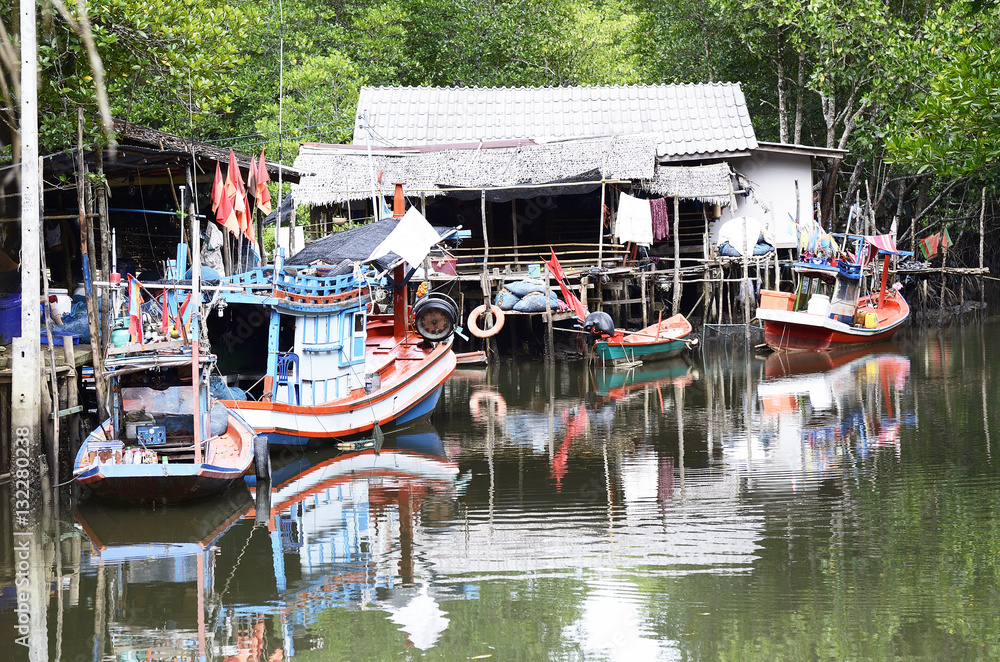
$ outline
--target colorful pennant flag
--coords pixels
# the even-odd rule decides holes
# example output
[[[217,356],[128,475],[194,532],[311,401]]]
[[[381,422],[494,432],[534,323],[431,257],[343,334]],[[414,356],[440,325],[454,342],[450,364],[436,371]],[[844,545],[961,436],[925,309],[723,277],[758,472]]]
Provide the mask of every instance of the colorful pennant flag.
[[[222,199],[225,195],[225,187],[221,172],[220,164],[217,161],[216,166],[216,172],[211,194],[212,211],[217,214]]]
[[[250,194],[255,194],[256,188],[257,165],[255,157],[251,156],[251,160],[248,169],[246,184],[246,191]]]

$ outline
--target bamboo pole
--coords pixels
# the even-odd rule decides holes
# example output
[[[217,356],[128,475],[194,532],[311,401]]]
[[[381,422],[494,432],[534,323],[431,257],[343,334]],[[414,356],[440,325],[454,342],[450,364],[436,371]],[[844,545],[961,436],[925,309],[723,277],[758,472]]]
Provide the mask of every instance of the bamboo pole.
[[[981,206],[979,222],[979,267],[981,274],[984,267],[984,227],[985,205],[986,190],[983,186],[981,194]],[[985,318],[985,285],[981,280],[980,285],[980,322]]]
[[[674,254],[673,297],[671,314],[674,315],[680,312],[681,293],[680,272],[680,254],[679,231],[679,197],[674,196],[673,242]]]
[[[82,108],[78,108],[77,157],[77,200],[79,209],[81,234],[81,251],[89,331],[91,339],[92,354],[98,403],[98,416],[102,421],[106,415],[106,385],[101,337],[99,331],[97,301],[93,288],[93,280],[90,269],[89,255],[94,242],[93,230],[86,212],[85,188],[86,184],[84,155],[83,150],[83,132],[84,112]]]

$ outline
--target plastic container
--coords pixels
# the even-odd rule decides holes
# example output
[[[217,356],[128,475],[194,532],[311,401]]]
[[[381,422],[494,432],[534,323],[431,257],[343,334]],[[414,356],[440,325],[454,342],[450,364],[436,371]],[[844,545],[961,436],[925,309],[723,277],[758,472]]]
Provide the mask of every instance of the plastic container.
[[[761,297],[759,308],[792,311],[795,297],[794,294],[779,291],[765,290],[761,290]]]
[[[13,337],[19,337],[21,334],[21,293],[7,293],[5,294],[0,294],[0,344],[7,344],[11,342]]]
[[[811,296],[808,303],[807,312],[811,314],[819,315],[825,317],[829,316],[831,304],[830,299],[827,295],[816,293]]]
[[[878,328],[878,318],[876,312],[869,312],[865,314],[865,329],[874,329]]]

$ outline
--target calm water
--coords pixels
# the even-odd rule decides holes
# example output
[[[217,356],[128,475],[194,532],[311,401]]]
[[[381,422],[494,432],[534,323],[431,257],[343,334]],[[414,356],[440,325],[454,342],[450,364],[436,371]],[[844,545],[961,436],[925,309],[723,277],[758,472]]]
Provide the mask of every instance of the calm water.
[[[503,364],[490,370],[459,371],[447,384],[435,421],[388,437],[383,452],[276,452],[270,515],[256,511],[255,493],[242,490],[197,507],[136,511],[85,501],[44,533],[52,566],[61,565],[62,579],[51,574],[47,631],[52,660],[195,660],[200,648],[209,660],[829,660],[971,660],[1000,658],[1000,446],[997,325],[938,334],[911,332],[891,344],[833,356],[749,357],[725,345],[706,348],[686,361],[652,363],[631,371],[589,371],[582,365]],[[12,591],[5,590],[0,615],[0,659],[25,659],[24,649],[14,646]],[[10,586],[14,567],[7,552],[2,577]]]

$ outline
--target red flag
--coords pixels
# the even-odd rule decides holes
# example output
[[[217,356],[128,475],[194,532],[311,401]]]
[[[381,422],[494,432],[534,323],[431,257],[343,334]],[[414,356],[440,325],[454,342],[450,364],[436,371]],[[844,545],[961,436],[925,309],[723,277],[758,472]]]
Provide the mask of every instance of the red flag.
[[[550,271],[559,284],[565,302],[577,317],[582,321],[586,318],[588,312],[579,299],[565,284],[563,280],[565,276],[560,264],[552,248],[550,246],[551,256],[551,260],[545,262]]]
[[[222,199],[225,195],[225,187],[221,172],[220,164],[217,161],[216,166],[216,172],[211,194],[212,207],[212,211],[217,213]]]
[[[170,326],[169,315],[168,292],[165,288],[163,291],[162,312],[161,317],[162,318],[161,331],[165,336],[168,335]]]
[[[139,284],[133,275],[129,274],[128,288],[129,294],[128,308],[129,316],[129,333],[134,342],[138,342],[141,346],[143,343],[143,332],[141,320],[141,307],[142,300],[139,288]]]
[[[234,151],[230,149],[226,181],[225,186],[225,193],[231,199],[235,199],[238,192],[242,186],[242,183],[238,166],[236,162]]]
[[[271,198],[267,184],[270,180],[266,166],[264,148],[262,148],[261,154],[257,163],[256,184],[256,190],[254,194],[257,200],[257,205],[265,215],[272,213]]]
[[[251,156],[251,161],[248,170],[246,185],[246,191],[251,194],[254,194],[256,190],[256,182],[257,166],[255,157]]]
[[[223,194],[220,198],[219,204],[219,208],[216,213],[216,221],[223,225],[231,234],[239,236],[240,228],[232,201],[227,195]]]

